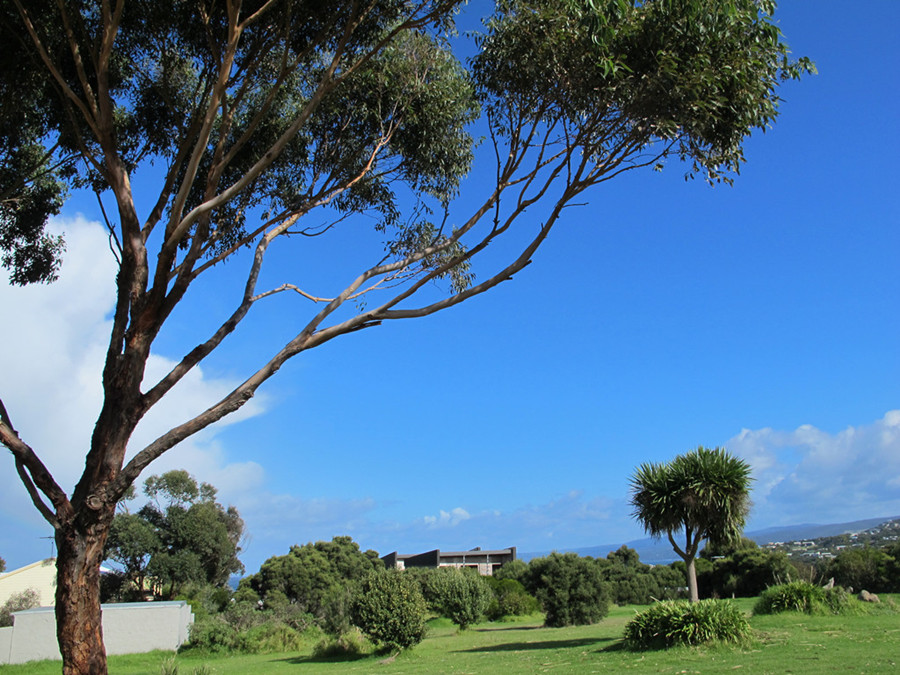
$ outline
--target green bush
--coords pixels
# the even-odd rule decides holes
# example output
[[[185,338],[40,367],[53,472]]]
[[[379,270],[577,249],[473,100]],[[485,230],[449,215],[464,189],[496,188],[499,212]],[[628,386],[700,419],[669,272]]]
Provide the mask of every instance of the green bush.
[[[353,623],[378,646],[393,651],[412,647],[424,638],[426,630],[425,620],[426,606],[418,582],[397,570],[381,570],[370,573],[361,583],[351,603],[350,612]]]
[[[487,577],[485,580],[493,592],[494,596],[486,611],[487,618],[492,621],[498,621],[506,617],[530,615],[540,610],[540,604],[525,588],[519,581],[511,578],[498,579],[493,577]]]
[[[574,553],[554,554],[530,561],[526,588],[538,599],[546,615],[545,622],[547,626],[554,627],[592,624],[606,616],[609,608],[608,590],[600,568],[592,558],[579,556]]]
[[[189,639],[182,647],[182,651],[195,650],[215,654],[239,651],[242,645],[241,634],[221,617],[210,617],[196,621],[190,626]]]
[[[771,587],[765,590],[760,596],[753,610],[755,614],[772,614],[789,611],[803,612],[809,614],[846,614],[860,611],[859,603],[840,587],[825,589],[805,581],[797,581]]]
[[[324,638],[317,643],[313,649],[313,656],[320,658],[341,658],[366,654],[371,648],[367,639],[355,628],[337,637],[332,636]]]
[[[626,626],[624,636],[626,648],[636,650],[666,648],[677,645],[695,645],[713,642],[744,643],[750,638],[751,630],[746,617],[732,602],[720,600],[703,600],[694,604],[684,600],[658,602],[635,616]]]
[[[239,636],[238,651],[249,654],[256,653],[279,653],[300,651],[304,649],[306,641],[302,633],[287,625],[277,621],[271,621],[249,629]]]
[[[462,630],[479,621],[484,615],[493,597],[490,587],[476,572],[452,568],[439,569],[431,579],[433,591],[436,595],[436,602],[441,615],[450,619]]]

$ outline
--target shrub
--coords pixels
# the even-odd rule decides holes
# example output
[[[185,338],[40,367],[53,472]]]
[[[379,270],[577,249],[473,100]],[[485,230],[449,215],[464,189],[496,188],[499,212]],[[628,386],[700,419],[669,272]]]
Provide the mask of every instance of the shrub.
[[[18,593],[12,594],[0,608],[0,627],[8,627],[13,625],[12,613],[38,607],[40,604],[38,592],[32,588],[28,588]]]
[[[381,570],[372,573],[362,581],[352,601],[350,610],[353,623],[378,646],[391,651],[412,647],[425,637],[425,602],[418,584],[398,570]]]
[[[498,569],[494,573],[492,578],[502,580],[509,579],[517,581],[524,584],[524,579],[528,573],[528,565],[521,560],[514,560],[504,564]]]
[[[466,570],[446,568],[440,570],[431,579],[438,607],[441,615],[447,617],[463,630],[481,619],[493,598],[493,594],[487,584],[477,573]]]
[[[226,653],[239,650],[242,644],[239,632],[220,617],[212,617],[196,621],[190,626],[189,640],[182,646],[182,650],[196,650],[215,654]]]
[[[850,587],[856,591],[866,590],[876,593],[898,591],[892,578],[892,565],[895,561],[886,550],[866,546],[862,548],[848,548],[842,551],[824,567],[824,578],[833,577],[838,585]]]
[[[368,652],[370,648],[366,638],[355,628],[337,637],[324,638],[317,643],[313,650],[313,656],[320,658],[338,658],[362,655]]]
[[[626,648],[634,650],[666,648],[677,645],[695,645],[713,642],[743,643],[749,639],[751,631],[747,618],[732,602],[720,600],[703,600],[694,604],[684,600],[658,602],[635,616],[626,626],[624,637]]]
[[[859,611],[859,607],[855,600],[841,587],[826,589],[805,581],[797,581],[771,587],[765,590],[760,596],[753,610],[755,614],[773,614],[788,611],[795,611],[810,614],[847,614]]]
[[[505,617],[529,615],[539,611],[540,603],[531,595],[527,591],[521,583],[511,578],[498,579],[493,577],[487,577],[485,581],[493,591],[494,596],[486,612],[486,617],[492,621],[498,621]]]
[[[563,554],[554,553],[546,557],[530,561],[527,588],[537,598],[546,614],[545,622],[547,626],[557,627],[595,623],[607,615],[609,606],[608,592],[600,568],[593,559],[570,553]]]
[[[246,653],[276,653],[300,651],[305,647],[305,641],[302,633],[287,625],[277,621],[270,621],[252,628],[240,634],[236,650]]]

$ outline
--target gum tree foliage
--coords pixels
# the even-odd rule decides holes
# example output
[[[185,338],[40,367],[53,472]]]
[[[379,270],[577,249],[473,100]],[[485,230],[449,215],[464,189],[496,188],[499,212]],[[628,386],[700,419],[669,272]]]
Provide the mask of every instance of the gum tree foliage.
[[[749,490],[751,481],[749,465],[721,448],[710,449],[699,447],[698,449],[678,456],[669,463],[643,463],[631,478],[631,503],[634,508],[633,515],[643,526],[647,533],[656,538],[665,535],[685,564],[691,602],[699,601],[695,560],[702,542],[708,539],[713,547],[739,541],[750,506]],[[676,541],[676,535],[682,536],[683,544]]]
[[[145,589],[145,582],[148,576],[154,580],[154,595],[171,599],[187,584],[192,583],[224,587],[232,574],[243,572],[244,568],[238,557],[244,524],[234,506],[224,507],[215,500],[217,490],[209,483],[199,483],[185,470],[173,470],[158,476],[151,476],[144,482],[144,493],[153,500],[133,514],[126,511],[114,516],[106,544],[106,557],[120,566],[126,579],[140,592]]]
[[[609,604],[608,588],[603,579],[600,567],[592,558],[579,556],[574,553],[553,553],[549,556],[531,560],[525,586],[540,603],[545,613],[546,626],[558,627],[596,623],[608,614]]]
[[[792,63],[774,19],[772,0],[501,0],[466,72],[444,40],[458,0],[103,0],[12,0],[0,6],[0,153],[0,258],[15,285],[54,279],[65,244],[45,226],[72,188],[95,192],[106,216],[110,248],[118,263],[115,304],[102,378],[104,401],[85,451],[85,470],[72,491],[59,484],[26,439],[15,433],[15,401],[0,416],[0,440],[10,451],[29,498],[54,529],[58,549],[57,626],[65,672],[106,672],[99,608],[99,566],[118,500],[149,464],[178,443],[239,409],[288,360],[337,337],[392,321],[427,316],[485,292],[523,269],[573,200],[624,171],[683,159],[689,174],[729,182],[743,162],[742,143],[752,131],[772,124],[778,112],[777,85],[809,68],[807,60]],[[245,321],[252,321],[259,305],[277,304],[297,322],[290,337],[248,369],[241,384],[194,418],[173,421],[173,427],[144,447],[128,447],[140,420]],[[145,380],[145,366],[157,340],[172,331],[170,318],[201,283],[232,305],[223,315],[196,317],[202,336],[160,380]],[[346,280],[335,294],[298,263],[272,283],[263,273],[270,249],[299,257],[315,237],[334,237],[355,256],[336,255],[328,274]],[[478,200],[464,211],[452,201],[471,164],[474,143],[465,128],[481,114],[497,169]],[[382,243],[366,251],[353,227],[374,227]],[[472,266],[488,246],[506,258],[496,268]],[[434,297],[434,281],[443,282],[447,295]],[[236,273],[244,277],[237,290],[228,283]]]
[[[0,558],[0,573],[4,572],[6,568],[6,562],[1,556]]]

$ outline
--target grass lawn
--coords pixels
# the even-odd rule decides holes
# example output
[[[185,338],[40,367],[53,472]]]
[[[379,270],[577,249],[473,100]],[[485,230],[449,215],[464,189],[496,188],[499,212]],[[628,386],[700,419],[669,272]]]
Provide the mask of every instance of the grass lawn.
[[[380,656],[334,659],[314,659],[309,652],[226,657],[207,657],[188,653],[175,657],[180,675],[191,675],[194,670],[206,666],[205,672],[218,675],[255,673],[292,673],[302,675],[360,673],[386,675],[424,673],[456,674],[563,673],[721,673],[725,672],[770,673],[900,673],[900,611],[884,611],[858,616],[810,616],[792,613],[750,618],[756,641],[745,648],[715,646],[634,653],[620,648],[624,625],[639,607],[612,608],[609,616],[597,625],[554,629],[542,627],[540,616],[524,622],[479,625],[461,633],[446,620],[433,621],[426,641],[391,660]],[[158,675],[162,663],[172,654],[160,653],[109,658],[110,673],[117,675]],[[41,675],[60,672],[59,661],[0,667],[2,675]],[[750,613],[754,599],[737,600],[740,607]],[[894,596],[894,602],[900,606],[900,597]]]

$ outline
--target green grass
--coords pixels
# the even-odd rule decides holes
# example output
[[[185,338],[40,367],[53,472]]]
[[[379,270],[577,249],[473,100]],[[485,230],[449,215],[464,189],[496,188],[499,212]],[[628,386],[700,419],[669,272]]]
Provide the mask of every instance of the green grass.
[[[755,673],[865,673],[900,672],[900,612],[883,607],[874,613],[855,616],[813,616],[797,613],[750,617],[756,639],[747,647],[678,647],[663,651],[631,652],[622,649],[621,641],[624,625],[640,607],[612,608],[609,616],[597,625],[556,629],[542,627],[538,615],[519,622],[479,625],[461,633],[446,620],[431,621],[429,635],[423,643],[391,660],[377,654],[349,659],[317,660],[310,656],[312,649],[298,653],[206,658],[188,653],[176,656],[180,675],[190,675],[193,669],[205,663],[215,675],[286,673],[297,675],[340,675],[352,673],[385,675],[431,673],[452,675],[526,673]],[[160,664],[172,655],[162,652],[109,659],[112,675],[158,675]],[[41,675],[61,672],[59,662],[44,662],[22,666],[0,667],[2,675]],[[738,606],[749,614],[755,599],[738,599]],[[896,607],[900,608],[900,596],[892,596]]]

